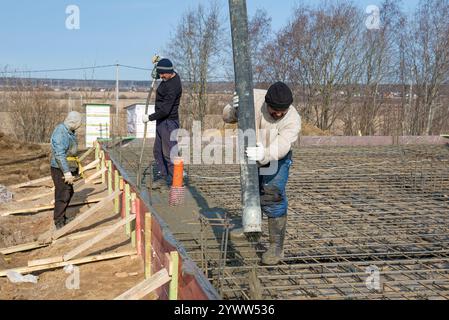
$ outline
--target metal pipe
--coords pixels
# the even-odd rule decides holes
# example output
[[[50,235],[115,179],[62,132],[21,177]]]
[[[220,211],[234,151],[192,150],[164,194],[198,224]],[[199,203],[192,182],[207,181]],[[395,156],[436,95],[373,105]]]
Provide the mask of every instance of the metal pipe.
[[[241,187],[243,212],[242,221],[245,233],[259,233],[262,231],[261,226],[261,214],[257,165],[248,163],[245,153],[246,147],[256,147],[255,133],[256,131],[255,122],[254,101],[252,71],[251,57],[249,51],[248,24],[246,0],[229,0],[231,26],[233,50],[236,91],[239,98],[238,124],[239,126],[239,147],[241,179]],[[254,139],[245,139],[245,133],[254,132]]]

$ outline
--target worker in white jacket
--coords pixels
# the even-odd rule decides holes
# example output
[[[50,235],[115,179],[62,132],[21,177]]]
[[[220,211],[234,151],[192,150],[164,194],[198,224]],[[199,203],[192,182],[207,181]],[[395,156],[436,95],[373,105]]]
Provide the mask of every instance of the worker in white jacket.
[[[263,212],[268,218],[270,248],[262,255],[262,263],[268,265],[277,265],[283,257],[283,247],[286,228],[288,203],[285,191],[289,173],[289,169],[292,163],[292,146],[297,141],[301,128],[301,118],[296,109],[292,106],[293,96],[289,87],[280,81],[270,87],[268,91],[264,90],[254,90],[254,97],[257,147],[247,147],[246,153],[249,161],[257,161],[259,168],[259,181],[261,208]],[[227,105],[223,111],[223,120],[227,123],[234,123],[238,121],[238,98],[235,96],[233,106]],[[236,238],[244,236],[243,229],[232,230],[232,237]],[[268,167],[276,170],[261,170]]]

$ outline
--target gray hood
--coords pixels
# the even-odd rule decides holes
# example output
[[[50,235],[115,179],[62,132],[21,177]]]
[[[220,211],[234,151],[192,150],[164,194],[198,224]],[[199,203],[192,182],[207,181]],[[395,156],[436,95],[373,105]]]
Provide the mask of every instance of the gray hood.
[[[82,117],[81,114],[75,111],[71,111],[67,116],[65,120],[64,121],[64,125],[70,130],[74,131],[78,129],[81,125],[82,121]]]

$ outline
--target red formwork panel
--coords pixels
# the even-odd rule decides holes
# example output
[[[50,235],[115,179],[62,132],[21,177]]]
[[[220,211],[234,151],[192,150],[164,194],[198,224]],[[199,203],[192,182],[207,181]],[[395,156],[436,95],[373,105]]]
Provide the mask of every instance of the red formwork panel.
[[[151,231],[152,237],[151,241],[152,247],[152,272],[153,274],[159,271],[163,268],[169,269],[169,261],[167,257],[170,253],[178,250],[164,238],[163,232],[157,218],[151,215]],[[181,255],[179,255],[178,278],[178,299],[183,300],[208,300],[209,298],[194,276],[189,274],[183,274],[182,270],[183,260]],[[136,193],[137,197],[132,209],[136,214],[136,243],[137,251],[142,259],[142,261],[146,261],[145,252],[145,213],[150,212],[143,201],[139,197],[139,192],[132,187],[132,192]],[[169,291],[169,283],[159,288],[155,292],[159,297],[160,300],[167,300]],[[125,214],[125,192],[123,192],[121,198],[120,205],[121,217],[124,218]],[[109,156],[105,151],[105,159],[110,160]],[[114,164],[114,169],[120,170]],[[123,183],[129,183],[125,179]]]

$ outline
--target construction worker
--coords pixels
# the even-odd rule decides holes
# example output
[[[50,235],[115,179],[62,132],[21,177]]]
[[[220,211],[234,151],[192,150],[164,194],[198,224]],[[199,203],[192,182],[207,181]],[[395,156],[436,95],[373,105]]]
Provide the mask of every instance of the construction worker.
[[[174,70],[173,63],[168,59],[164,58],[159,60],[156,66],[156,71],[162,82],[159,86],[156,94],[155,113],[150,115],[144,115],[142,119],[144,123],[151,121],[156,121],[156,138],[154,144],[153,154],[158,168],[158,173],[152,185],[152,189],[159,189],[171,185],[173,177],[174,166],[173,161],[170,156],[172,154],[178,156],[177,147],[177,141],[172,137],[172,133],[179,128],[179,115],[178,110],[182,94],[182,85],[180,77]]]
[[[69,221],[65,214],[67,208],[74,193],[73,185],[75,178],[78,174],[78,163],[76,159],[77,149],[77,137],[75,131],[81,126],[82,120],[81,114],[75,111],[71,111],[67,116],[63,123],[57,125],[52,134],[51,139],[51,174],[55,189],[54,221],[56,229],[61,228]]]
[[[288,203],[285,190],[288,179],[289,169],[292,163],[292,146],[297,141],[301,127],[301,119],[296,109],[290,105],[293,103],[293,96],[289,87],[280,81],[271,86],[268,90],[254,90],[255,114],[257,147],[247,147],[246,154],[249,161],[257,161],[259,168],[259,184],[261,207],[262,212],[268,217],[269,237],[270,248],[262,255],[262,263],[266,265],[277,265],[283,257],[283,247],[286,229]],[[234,123],[238,121],[238,97],[234,97],[234,106],[227,105],[223,111],[223,120],[228,123]],[[231,230],[231,238],[244,238],[243,228]],[[271,172],[263,172],[262,168],[276,168]],[[263,136],[263,132],[268,134],[268,138]]]

